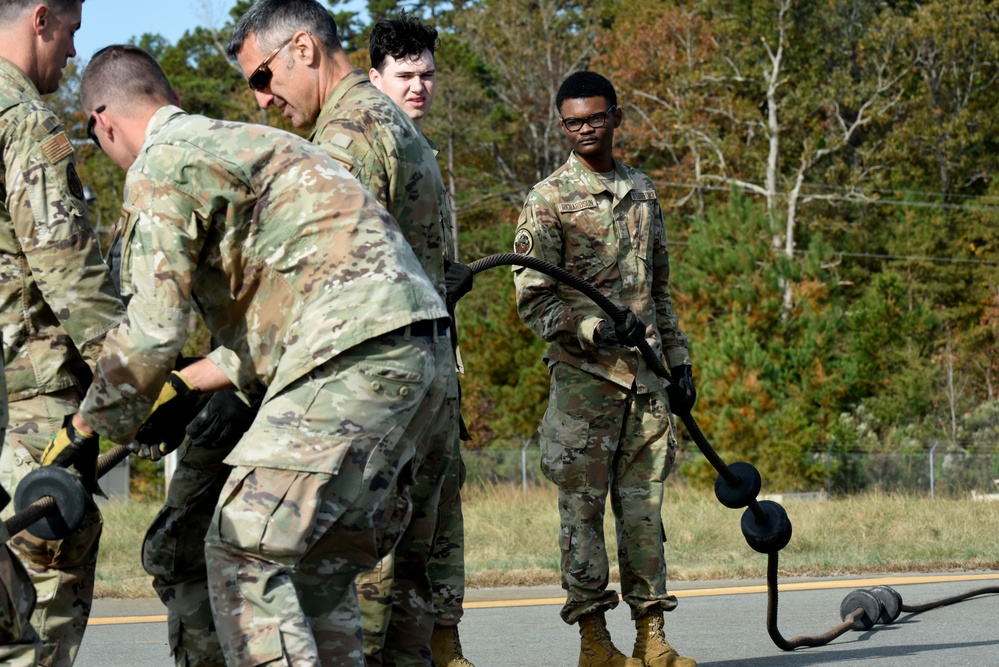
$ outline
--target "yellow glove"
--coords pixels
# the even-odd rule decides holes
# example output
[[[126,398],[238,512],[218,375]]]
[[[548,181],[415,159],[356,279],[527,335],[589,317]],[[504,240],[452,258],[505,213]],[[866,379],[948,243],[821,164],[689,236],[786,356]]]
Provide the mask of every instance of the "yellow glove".
[[[129,445],[129,449],[141,457],[156,461],[181,445],[186,434],[186,426],[200,412],[202,393],[174,370],[167,378],[149,414],[141,426],[133,443]]]
[[[53,465],[66,468],[72,467],[77,470],[87,491],[102,497],[107,497],[98,485],[97,468],[97,460],[99,453],[99,434],[86,435],[77,431],[72,422],[73,415],[67,415],[64,420],[62,429],[55,435],[43,452],[41,462],[42,466]]]

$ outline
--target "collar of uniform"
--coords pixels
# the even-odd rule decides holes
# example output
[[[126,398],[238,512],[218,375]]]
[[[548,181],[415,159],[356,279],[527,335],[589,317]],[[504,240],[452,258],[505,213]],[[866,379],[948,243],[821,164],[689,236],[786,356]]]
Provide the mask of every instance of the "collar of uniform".
[[[590,169],[585,166],[573,151],[570,155],[568,165],[583,184],[588,192],[593,195],[597,195],[607,191],[607,189]],[[626,166],[619,160],[614,159],[615,179],[612,194],[615,205],[627,196],[636,186]]]
[[[439,156],[441,150],[439,146],[425,134],[421,132],[423,137],[435,156]]]
[[[41,97],[35,86],[24,72],[12,62],[0,56],[0,74],[6,75],[20,88],[26,92],[30,93],[32,97],[39,98]]]
[[[354,69],[345,76],[334,88],[325,102],[315,123],[312,132],[309,137],[309,141],[314,141],[318,129],[324,127],[328,118],[333,115],[334,111],[339,103],[350,89],[366,83],[370,85],[370,80],[367,74],[361,69]]]
[[[185,111],[173,105],[166,105],[157,110],[150,119],[146,129],[145,138],[142,146],[139,152],[143,153],[154,140],[159,131],[168,121],[176,116],[182,115],[186,115]]]

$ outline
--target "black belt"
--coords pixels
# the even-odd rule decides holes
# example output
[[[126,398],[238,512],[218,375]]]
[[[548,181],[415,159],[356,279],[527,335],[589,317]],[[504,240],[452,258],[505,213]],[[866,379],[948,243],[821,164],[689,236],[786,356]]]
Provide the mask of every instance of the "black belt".
[[[389,332],[385,335],[398,336],[403,336],[407,335],[417,337],[434,337],[436,332],[436,337],[442,337],[448,334],[450,326],[450,321],[446,318],[435,320],[424,320],[412,323]]]

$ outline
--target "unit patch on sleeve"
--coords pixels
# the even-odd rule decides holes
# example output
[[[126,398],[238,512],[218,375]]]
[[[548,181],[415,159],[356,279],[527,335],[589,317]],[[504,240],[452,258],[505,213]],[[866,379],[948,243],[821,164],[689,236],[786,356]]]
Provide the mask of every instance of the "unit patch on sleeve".
[[[50,163],[54,165],[66,157],[73,153],[73,148],[65,132],[60,132],[41,144],[41,149]]]
[[[80,200],[83,200],[85,195],[83,185],[75,168],[74,162],[70,161],[67,165],[66,173],[68,186],[73,196]]]
[[[514,252],[517,254],[529,254],[533,247],[533,238],[530,232],[526,229],[520,229],[516,235],[514,245]]]
[[[655,190],[646,190],[644,191],[632,191],[631,195],[633,201],[641,201],[656,200],[656,194]]]

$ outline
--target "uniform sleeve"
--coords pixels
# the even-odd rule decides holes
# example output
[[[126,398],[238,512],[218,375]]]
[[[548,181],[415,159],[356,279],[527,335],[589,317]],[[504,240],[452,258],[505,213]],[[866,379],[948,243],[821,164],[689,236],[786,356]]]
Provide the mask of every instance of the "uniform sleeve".
[[[669,287],[670,269],[668,246],[664,221],[661,208],[657,202],[653,221],[653,275],[652,294],[656,315],[656,324],[662,339],[663,349],[668,368],[691,363],[688,350],[688,339],[679,326],[679,321],[674,309]]]
[[[83,187],[76,171],[73,149],[63,128],[50,113],[39,110],[29,114],[19,126],[3,157],[7,168],[7,205],[17,237],[42,296],[89,364],[93,365],[99,352],[103,336],[118,324],[124,312],[86,214]]]
[[[117,443],[129,442],[148,413],[187,338],[191,321],[191,288],[204,240],[201,224],[210,217],[200,210],[201,204],[191,197],[161,182],[140,178],[128,183],[129,200],[123,204],[122,254],[121,259],[123,292],[130,297],[126,320],[107,337],[94,382],[80,408],[84,420],[102,435]]]
[[[243,354],[220,346],[212,350],[207,356],[232,383],[234,387],[244,394],[251,403],[263,396],[267,388],[259,382],[257,370],[250,361],[249,351]]]
[[[514,276],[518,313],[524,324],[540,337],[549,342],[560,340],[564,342],[578,341],[585,347],[593,345],[594,332],[601,318],[579,313],[558,296],[558,281],[538,271],[521,267],[514,267]],[[538,258],[555,265],[564,268],[565,264],[562,256],[563,240],[561,223],[551,204],[536,192],[532,190],[519,217],[514,246],[514,252]]]

